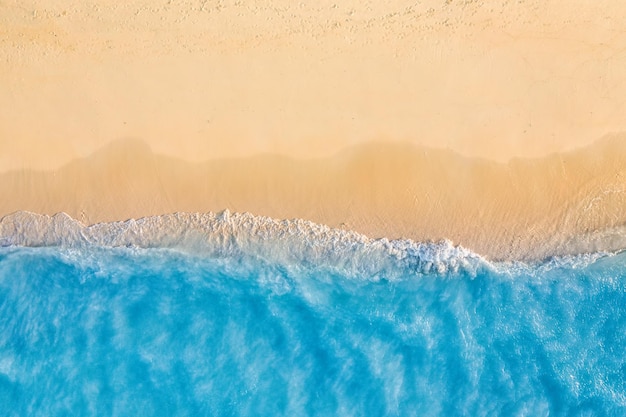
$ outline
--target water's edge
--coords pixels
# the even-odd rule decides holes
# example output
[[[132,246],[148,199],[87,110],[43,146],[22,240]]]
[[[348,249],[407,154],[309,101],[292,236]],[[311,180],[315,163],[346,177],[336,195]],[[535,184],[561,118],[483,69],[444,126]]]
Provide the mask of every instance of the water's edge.
[[[531,262],[514,260],[491,262],[482,256],[448,240],[436,242],[416,242],[409,239],[372,239],[356,232],[332,228],[301,219],[281,220],[244,213],[231,213],[226,210],[220,213],[176,213],[86,226],[63,212],[51,216],[22,211],[5,216],[0,221],[0,246],[48,247],[57,246],[73,248],[102,247],[170,248],[192,253],[213,256],[236,256],[247,255],[281,264],[327,266],[340,269],[346,274],[376,276],[383,272],[396,271],[401,274],[428,273],[433,272],[444,273],[461,269],[472,271],[482,267],[495,268],[503,264],[520,268],[541,265],[585,264],[604,256],[616,253],[626,248],[626,233],[620,230],[612,230],[571,239],[567,244],[570,250],[560,252],[548,258]]]

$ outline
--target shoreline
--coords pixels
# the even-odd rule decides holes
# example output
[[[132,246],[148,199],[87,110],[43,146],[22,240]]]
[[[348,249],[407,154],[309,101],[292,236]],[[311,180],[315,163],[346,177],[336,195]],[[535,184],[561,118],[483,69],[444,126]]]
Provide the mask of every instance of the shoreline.
[[[623,239],[619,231],[626,226],[626,135],[613,135],[584,148],[536,159],[515,159],[506,164],[462,156],[451,151],[433,149],[404,144],[372,143],[347,149],[329,159],[300,160],[266,154],[247,158],[190,163],[153,153],[148,146],[138,141],[117,141],[86,158],[76,160],[55,171],[13,171],[0,174],[0,193],[6,197],[0,203],[0,217],[19,210],[51,215],[61,211],[87,225],[180,212],[196,213],[232,211],[279,219],[303,219],[336,229],[351,230],[371,238],[410,239],[416,242],[448,240],[492,260],[537,260],[550,256],[618,249]]]
[[[0,217],[0,248],[55,248],[78,249],[98,248],[171,249],[198,256],[249,256],[286,265],[297,265],[303,262],[308,265],[350,268],[354,274],[363,273],[373,276],[386,269],[419,273],[438,272],[455,272],[461,269],[474,274],[481,266],[514,265],[521,268],[543,265],[587,264],[600,257],[626,253],[626,227],[603,231],[594,241],[582,236],[540,256],[521,259],[492,259],[447,239],[423,241],[404,239],[372,238],[352,230],[334,228],[302,219],[277,219],[245,213],[235,213],[225,210],[218,213],[171,213],[126,220],[85,225],[63,212],[50,215],[21,211]]]

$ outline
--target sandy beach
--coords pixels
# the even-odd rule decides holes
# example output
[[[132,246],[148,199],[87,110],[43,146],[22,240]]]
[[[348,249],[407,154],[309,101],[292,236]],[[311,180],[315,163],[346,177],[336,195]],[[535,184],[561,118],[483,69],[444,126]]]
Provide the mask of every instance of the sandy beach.
[[[9,1],[0,3],[0,169],[54,169],[78,157],[85,157],[114,140],[131,137],[147,142],[155,152],[195,162],[272,153],[301,158],[329,157],[348,147],[371,141],[407,142],[504,162],[516,157],[539,157],[584,146],[610,133],[626,131],[626,82],[626,35],[623,30],[626,8],[621,2],[553,1],[395,1],[388,2],[326,1],[311,3],[274,0],[262,4],[231,1],[165,1],[131,0],[123,3],[111,0]]]
[[[0,216],[22,209],[49,215],[62,211],[86,224],[177,212],[235,211],[279,218],[300,218],[377,237],[429,240],[448,239],[495,259],[534,258],[592,248],[570,240],[626,224],[626,136],[625,102],[626,36],[622,29],[626,8],[617,2],[520,1],[515,3],[468,1],[319,2],[310,4],[276,0],[263,4],[223,1],[160,2],[133,0],[122,4],[109,0],[90,1],[2,1],[0,15]]]
[[[626,0],[0,0],[0,415],[299,416],[626,416]]]

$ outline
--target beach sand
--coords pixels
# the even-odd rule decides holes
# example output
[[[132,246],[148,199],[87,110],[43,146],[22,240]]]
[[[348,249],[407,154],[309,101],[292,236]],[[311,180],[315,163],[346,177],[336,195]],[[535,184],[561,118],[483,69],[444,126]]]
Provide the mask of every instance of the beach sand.
[[[282,219],[299,218],[331,226],[356,231],[373,238],[408,238],[418,241],[448,239],[491,259],[540,259],[552,255],[615,248],[602,246],[612,242],[601,242],[595,246],[573,245],[575,238],[626,225],[626,135],[613,135],[582,149],[535,159],[514,159],[505,164],[482,159],[465,157],[451,151],[432,149],[409,144],[371,143],[350,148],[330,158],[299,159],[267,154],[247,158],[214,160],[202,163],[192,163],[154,153],[143,142],[131,140],[115,142],[86,158],[76,160],[54,171],[19,170],[0,174],[0,216],[21,210],[45,214],[64,212],[87,225],[174,212],[200,212],[229,210]]]
[[[626,5],[617,1],[508,1],[426,0],[294,2],[290,0],[255,2],[227,0],[156,1],[152,0],[56,0],[4,0],[0,6],[0,169],[51,169],[90,154],[113,140],[129,137],[147,141],[155,152],[197,162],[218,158],[245,157],[267,152],[302,158],[329,157],[350,146],[372,141],[402,141],[505,162],[514,157],[538,157],[587,145],[609,133],[626,131],[626,84],[623,76],[626,72]]]
[[[626,132],[626,31],[626,7],[618,1],[395,1],[245,2],[234,1],[72,0],[7,0],[0,5],[0,216],[20,209],[47,214],[63,211],[87,224],[175,212],[238,211],[279,218],[300,218],[377,237],[435,240],[446,238],[495,259],[532,258],[619,246],[619,242],[604,243],[597,233],[626,224],[624,193],[626,158],[624,136],[613,132]]]

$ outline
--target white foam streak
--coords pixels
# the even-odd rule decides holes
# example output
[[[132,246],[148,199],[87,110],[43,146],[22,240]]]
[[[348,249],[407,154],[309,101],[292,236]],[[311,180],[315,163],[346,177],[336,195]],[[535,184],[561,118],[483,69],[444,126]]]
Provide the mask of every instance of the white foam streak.
[[[356,232],[336,229],[299,219],[289,220],[280,220],[243,213],[232,213],[225,211],[221,213],[179,213],[85,226],[63,213],[51,216],[20,212],[4,217],[0,222],[0,244],[22,246],[53,246],[74,247],[95,246],[108,247],[177,248],[196,253],[204,253],[213,256],[234,256],[247,255],[287,265],[324,266],[340,269],[342,273],[363,274],[374,277],[389,278],[389,271],[400,270],[405,273],[409,270],[420,273],[456,271],[460,268],[470,269],[485,261],[481,257],[448,241],[433,243],[418,243],[408,240],[371,239]]]
[[[50,216],[18,211],[0,220],[0,246],[57,246],[75,248],[91,246],[104,247],[174,248],[188,252],[218,257],[240,257],[249,256],[277,264],[309,268],[326,267],[348,276],[365,275],[371,279],[392,279],[398,276],[433,273],[444,274],[461,270],[472,275],[481,267],[503,271],[524,273],[526,269],[537,266],[518,262],[490,263],[480,256],[447,240],[436,242],[416,242],[406,239],[393,240],[369,238],[356,232],[336,229],[300,219],[280,220],[244,213],[231,213],[227,210],[220,213],[178,213],[85,226],[65,213]],[[606,253],[559,257],[543,263],[543,268],[583,267],[606,255]]]

